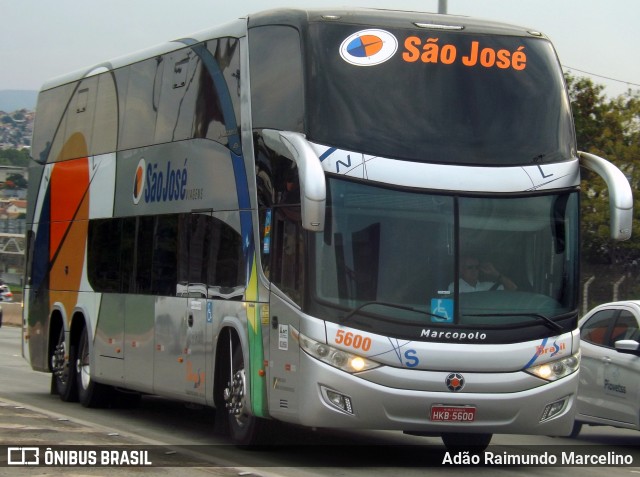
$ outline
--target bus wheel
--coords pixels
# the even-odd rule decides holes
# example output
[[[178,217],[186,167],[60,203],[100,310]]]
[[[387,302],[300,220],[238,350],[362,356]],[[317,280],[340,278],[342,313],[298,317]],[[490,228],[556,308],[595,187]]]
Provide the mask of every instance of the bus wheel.
[[[467,451],[474,454],[483,452],[489,445],[492,438],[492,434],[453,433],[443,433],[441,436],[443,442],[448,451],[455,452],[460,452]]]
[[[250,446],[258,443],[258,437],[261,420],[250,414],[248,409],[249,405],[246,398],[246,375],[241,345],[235,345],[233,352],[232,363],[230,371],[230,380],[224,390],[224,396],[225,406],[228,412],[228,416],[229,430],[232,441],[238,445],[245,445]]]
[[[65,333],[63,328],[61,328],[56,345],[50,358],[50,364],[52,372],[52,386],[63,401],[72,402],[77,400],[77,392],[75,384],[76,373],[75,372],[75,349],[72,345],[68,351],[65,342]]]
[[[85,407],[102,407],[108,404],[111,394],[111,387],[95,382],[91,379],[89,338],[86,326],[82,332],[78,346],[76,365],[77,378],[76,379],[78,398],[81,404]]]

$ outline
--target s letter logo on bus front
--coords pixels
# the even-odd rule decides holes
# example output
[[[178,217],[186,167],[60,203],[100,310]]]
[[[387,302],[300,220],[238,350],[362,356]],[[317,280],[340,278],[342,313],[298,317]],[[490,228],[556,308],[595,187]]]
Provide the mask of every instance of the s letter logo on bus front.
[[[144,192],[145,173],[146,169],[146,163],[143,157],[139,162],[135,172],[133,186],[133,193],[132,195],[134,204],[138,204]]]
[[[398,46],[398,41],[392,34],[386,31],[377,29],[367,29],[355,33],[346,38],[342,43],[339,50],[342,58],[349,63],[358,66],[371,66],[380,64],[387,61],[396,53]]]

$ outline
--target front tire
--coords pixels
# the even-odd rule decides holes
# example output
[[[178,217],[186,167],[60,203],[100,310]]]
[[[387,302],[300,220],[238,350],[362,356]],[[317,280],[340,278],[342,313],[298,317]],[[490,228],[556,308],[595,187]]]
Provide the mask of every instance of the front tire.
[[[228,413],[228,426],[231,439],[236,445],[251,446],[258,444],[260,440],[261,430],[264,421],[250,414],[250,404],[247,400],[247,396],[246,391],[247,387],[245,365],[241,346],[235,341],[231,345],[233,350],[232,361],[227,387],[224,390],[224,396],[225,406]]]
[[[103,407],[109,403],[113,388],[96,382],[91,379],[90,352],[88,332],[85,326],[82,332],[78,346],[76,365],[75,367],[77,374],[76,380],[78,397],[81,404],[85,407]]]
[[[483,452],[489,445],[492,438],[492,434],[452,433],[444,433],[440,436],[448,451],[453,452],[463,452],[467,451],[473,454],[477,454]]]

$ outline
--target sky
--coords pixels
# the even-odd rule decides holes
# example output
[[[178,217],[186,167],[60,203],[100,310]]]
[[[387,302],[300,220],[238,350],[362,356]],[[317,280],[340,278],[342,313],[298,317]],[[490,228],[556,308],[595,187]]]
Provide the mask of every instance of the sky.
[[[438,0],[267,0],[79,0],[0,0],[0,89],[37,90],[49,79],[209,28],[255,12],[279,7],[313,8],[333,6],[387,8],[416,11],[438,12]],[[545,33],[554,43],[562,65],[575,76],[590,77],[596,84],[604,85],[607,96],[615,97],[629,90],[640,91],[640,0],[446,0],[447,13],[495,20],[528,27]]]

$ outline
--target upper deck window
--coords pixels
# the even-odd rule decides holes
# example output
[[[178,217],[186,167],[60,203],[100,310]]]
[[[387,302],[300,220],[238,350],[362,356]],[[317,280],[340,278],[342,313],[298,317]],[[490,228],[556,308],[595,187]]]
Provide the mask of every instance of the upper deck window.
[[[252,120],[254,129],[280,129],[301,132],[303,123],[303,107],[302,56],[300,48],[300,39],[298,31],[292,27],[276,25],[251,28],[248,35],[251,64],[251,82]]]
[[[358,25],[316,23],[310,25],[307,73],[308,138],[312,141],[369,154],[425,162],[503,166],[562,161],[571,159],[576,152],[569,104],[560,67],[551,44],[545,39],[436,31],[364,28]]]

